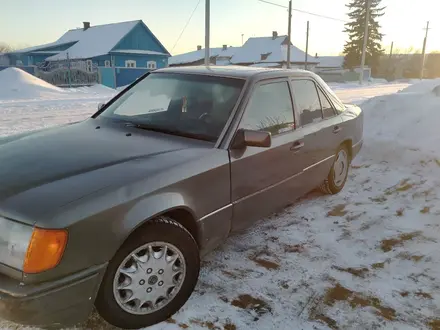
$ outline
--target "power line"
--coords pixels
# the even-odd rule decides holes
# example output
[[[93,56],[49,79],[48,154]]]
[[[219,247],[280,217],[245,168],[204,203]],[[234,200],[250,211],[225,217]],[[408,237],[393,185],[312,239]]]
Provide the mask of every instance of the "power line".
[[[332,20],[346,23],[348,21],[340,19],[328,16],[315,13],[299,9],[295,8],[292,8],[292,11],[294,11],[310,15],[318,17]],[[288,7],[283,5],[265,0],[257,0],[257,1],[272,5],[283,8],[288,9]]]
[[[171,50],[172,53],[174,49],[180,40],[182,36],[190,22],[199,5],[201,1],[202,0],[198,0],[198,1],[196,5],[189,18],[180,34]]]
[[[283,8],[288,9],[288,7],[286,6],[275,3],[269,1],[263,0],[258,0],[256,1],[262,2],[268,4],[269,4]]]

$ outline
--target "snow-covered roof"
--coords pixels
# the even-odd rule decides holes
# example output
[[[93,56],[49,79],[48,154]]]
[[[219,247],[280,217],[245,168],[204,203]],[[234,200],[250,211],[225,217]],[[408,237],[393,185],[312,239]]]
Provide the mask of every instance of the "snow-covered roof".
[[[61,38],[57,40],[57,43],[65,43],[74,41],[78,41],[67,50],[63,51],[56,55],[47,58],[48,61],[54,61],[66,59],[67,55],[71,59],[81,59],[94,57],[107,54],[118,44],[120,40],[132,30],[141,21],[139,20],[133,21],[93,26],[85,30],[81,28],[70,30],[64,34]]]
[[[137,24],[142,22],[140,19],[134,21],[122,22],[102,25],[92,26],[85,30],[82,28],[73,29],[68,31],[56,41],[51,43],[27,48],[16,51],[13,53],[22,53],[37,52],[43,54],[56,54],[45,59],[51,61],[63,60],[68,58],[73,59],[85,59],[107,54],[111,51],[114,52],[136,54],[168,55],[167,51],[165,53],[143,50],[124,50],[112,51],[122,38],[128,34]],[[73,44],[67,50],[55,52],[49,51],[46,49],[69,44]]]
[[[246,42],[234,55],[231,60],[231,63],[237,64],[246,63],[248,64],[253,63],[260,63],[265,62],[269,63],[282,62],[287,60],[287,47],[286,40],[287,36],[279,36],[277,37],[261,37],[249,38]],[[305,63],[305,52],[296,47],[291,44],[291,62],[296,62]],[[308,55],[308,63],[317,63],[312,56]]]
[[[320,63],[316,66],[318,67],[335,68],[340,68],[343,66],[344,60],[344,56],[322,56],[314,59],[318,62]]]
[[[41,55],[48,54],[57,54],[61,52],[62,51],[53,51],[47,50],[45,51],[34,51],[31,53],[36,54],[43,54]]]
[[[198,50],[170,57],[168,63],[171,65],[176,65],[181,64],[192,63],[201,60],[205,57],[205,49],[200,49],[202,50]],[[221,47],[217,48],[210,48],[210,57],[232,57],[240,47],[229,47],[225,50]]]
[[[169,55],[166,53],[161,52],[146,50],[127,49],[119,49],[117,50],[112,50],[111,53],[118,53],[131,54],[150,55]]]
[[[266,63],[258,63],[250,65],[250,67],[264,67],[269,68],[274,67],[278,67],[281,65],[278,63],[268,63],[264,62]]]
[[[73,42],[76,42],[76,40],[71,41],[67,42],[60,42],[60,40],[58,40],[58,41],[50,43],[40,45],[36,46],[29,47],[22,49],[13,51],[10,53],[27,53],[39,51],[39,50],[44,49],[51,48],[64,45],[69,44]]]

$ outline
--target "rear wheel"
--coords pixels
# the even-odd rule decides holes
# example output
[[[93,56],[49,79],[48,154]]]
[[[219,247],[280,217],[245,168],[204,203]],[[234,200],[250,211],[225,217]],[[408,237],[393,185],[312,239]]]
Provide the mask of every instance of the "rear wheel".
[[[330,194],[337,194],[342,190],[345,185],[347,179],[349,166],[350,166],[350,158],[348,150],[345,145],[341,145],[338,149],[336,153],[334,162],[330,171],[325,181],[321,184],[320,189],[323,193]]]
[[[97,299],[95,304],[100,315],[109,323],[119,328],[132,329],[137,329],[149,326],[166,320],[181,308],[189,298],[197,282],[200,266],[200,258],[197,244],[192,236],[183,226],[171,219],[164,217],[153,220],[127,240],[110,263],[100,288]]]

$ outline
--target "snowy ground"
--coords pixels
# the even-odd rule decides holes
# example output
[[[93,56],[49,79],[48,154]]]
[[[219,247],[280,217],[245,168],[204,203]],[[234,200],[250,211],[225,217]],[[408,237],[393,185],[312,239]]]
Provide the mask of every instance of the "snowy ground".
[[[440,223],[437,219],[440,214],[440,139],[437,128],[440,118],[440,98],[426,92],[426,88],[412,89],[422,94],[396,93],[408,85],[387,84],[366,86],[333,86],[344,102],[362,103],[365,114],[365,146],[354,162],[346,188],[338,196],[324,196],[318,193],[312,193],[294,205],[261,221],[248,231],[230,238],[223,246],[205,258],[196,292],[178,314],[167,322],[151,327],[156,330],[191,329],[385,329],[440,329],[439,309],[440,257],[439,253]],[[0,101],[0,135],[82,119],[94,112],[98,102],[107,99],[109,94],[97,95],[66,100]],[[94,314],[83,328],[110,328]],[[0,321],[0,328],[14,328],[10,323]]]

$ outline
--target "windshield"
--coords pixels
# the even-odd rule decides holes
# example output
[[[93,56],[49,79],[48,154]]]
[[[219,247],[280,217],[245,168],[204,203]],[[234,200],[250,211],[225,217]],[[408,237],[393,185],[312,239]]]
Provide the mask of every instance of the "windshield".
[[[100,116],[127,121],[138,127],[178,135],[202,139],[215,142],[223,129],[237,101],[245,80],[197,75],[158,73],[152,73],[129,90],[106,109]]]

